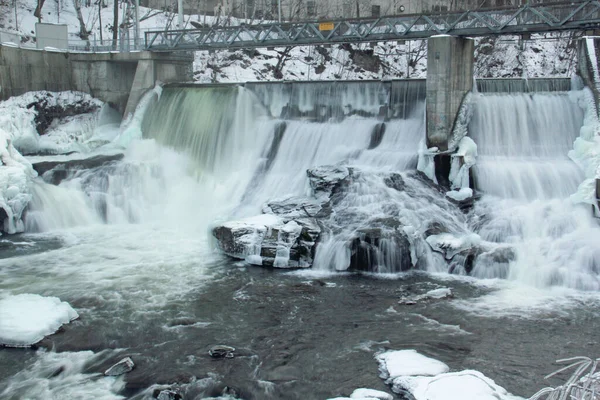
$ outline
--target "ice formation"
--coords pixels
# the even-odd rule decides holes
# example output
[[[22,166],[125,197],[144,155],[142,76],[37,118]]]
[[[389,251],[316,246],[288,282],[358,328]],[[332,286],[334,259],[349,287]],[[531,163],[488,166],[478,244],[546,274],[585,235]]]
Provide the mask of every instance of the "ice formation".
[[[597,207],[595,188],[595,180],[600,178],[600,122],[596,110],[595,102],[591,90],[587,87],[579,98],[580,105],[585,109],[584,123],[580,131],[580,135],[575,141],[573,145],[573,150],[569,151],[569,157],[582,168],[585,174],[586,179],[580,184],[576,193],[570,196],[574,203],[581,203],[592,204]]]
[[[0,300],[0,345],[12,347],[26,347],[38,342],[47,336],[55,332],[63,325],[79,317],[78,313],[68,304],[55,297],[45,297],[34,294],[21,294],[10,296]]]
[[[437,184],[437,180],[435,174],[435,167],[434,158],[437,153],[438,155],[438,147],[427,148],[424,138],[419,144],[418,153],[418,159],[417,170],[422,172],[430,179]]]
[[[464,136],[459,142],[457,151],[452,157],[451,171],[450,172],[449,178],[452,184],[452,189],[458,189],[469,188],[469,170],[475,165],[477,157],[477,146],[471,138]],[[467,193],[464,191],[463,195]]]

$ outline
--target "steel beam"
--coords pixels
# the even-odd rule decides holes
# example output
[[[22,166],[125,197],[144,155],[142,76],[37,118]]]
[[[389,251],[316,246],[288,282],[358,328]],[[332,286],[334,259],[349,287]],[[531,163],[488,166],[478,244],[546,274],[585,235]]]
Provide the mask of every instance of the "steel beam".
[[[529,34],[556,31],[600,29],[600,0],[586,0],[575,4],[571,2],[542,5],[525,5],[521,8],[420,15],[394,16],[372,19],[351,19],[332,21],[325,30],[320,22],[304,22],[212,27],[202,29],[150,31],[145,33],[146,49],[152,51],[172,51],[207,50],[239,48],[277,47],[304,45],[318,45],[354,42],[355,43],[389,41],[412,39],[425,39],[431,36],[442,34],[464,37],[499,35]]]

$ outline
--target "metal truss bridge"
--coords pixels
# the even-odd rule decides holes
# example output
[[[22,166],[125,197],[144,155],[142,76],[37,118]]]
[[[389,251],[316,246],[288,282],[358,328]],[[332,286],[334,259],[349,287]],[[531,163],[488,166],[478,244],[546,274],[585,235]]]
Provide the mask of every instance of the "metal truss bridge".
[[[424,39],[434,35],[447,34],[457,36],[483,36],[540,33],[553,31],[588,30],[600,28],[600,0],[581,0],[541,5],[525,5],[519,8],[394,16],[369,19],[352,19],[312,22],[271,23],[254,25],[222,26],[200,29],[149,31],[145,32],[145,46],[148,51],[183,51],[311,45],[386,41],[395,40]]]

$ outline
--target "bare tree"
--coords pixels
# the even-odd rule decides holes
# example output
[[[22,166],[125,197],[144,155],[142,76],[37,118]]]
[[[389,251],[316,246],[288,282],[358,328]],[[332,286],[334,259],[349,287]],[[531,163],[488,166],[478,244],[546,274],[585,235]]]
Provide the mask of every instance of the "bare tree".
[[[34,11],[33,15],[38,18],[38,22],[41,22],[41,18],[42,14],[41,13],[45,0],[38,0],[37,5]]]
[[[118,19],[119,21],[118,15],[119,9],[118,4],[118,0],[114,0],[113,17],[112,37],[113,43],[113,49],[117,49],[118,29]]]

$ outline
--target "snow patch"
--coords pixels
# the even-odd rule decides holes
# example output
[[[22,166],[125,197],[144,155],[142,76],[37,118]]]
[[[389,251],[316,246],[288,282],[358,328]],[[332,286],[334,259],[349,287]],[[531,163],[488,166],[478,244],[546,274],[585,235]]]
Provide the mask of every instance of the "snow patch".
[[[422,376],[409,376],[399,377],[393,380],[392,389],[394,392],[401,393],[407,391],[411,393],[416,400],[517,400],[522,398],[511,395],[504,389],[478,371],[470,370],[440,374],[432,377]]]
[[[470,188],[462,188],[460,189],[446,192],[446,196],[456,201],[463,201],[473,196],[473,190]]]
[[[26,347],[38,342],[47,336],[55,332],[63,325],[79,317],[76,311],[67,303],[55,297],[44,297],[34,294],[21,294],[0,299],[0,345],[12,347]]]
[[[444,363],[435,359],[422,355],[415,350],[407,350],[387,351],[383,353],[376,355],[376,358],[379,363],[380,376],[384,379],[394,379],[401,376],[435,376],[449,371],[449,367]]]

